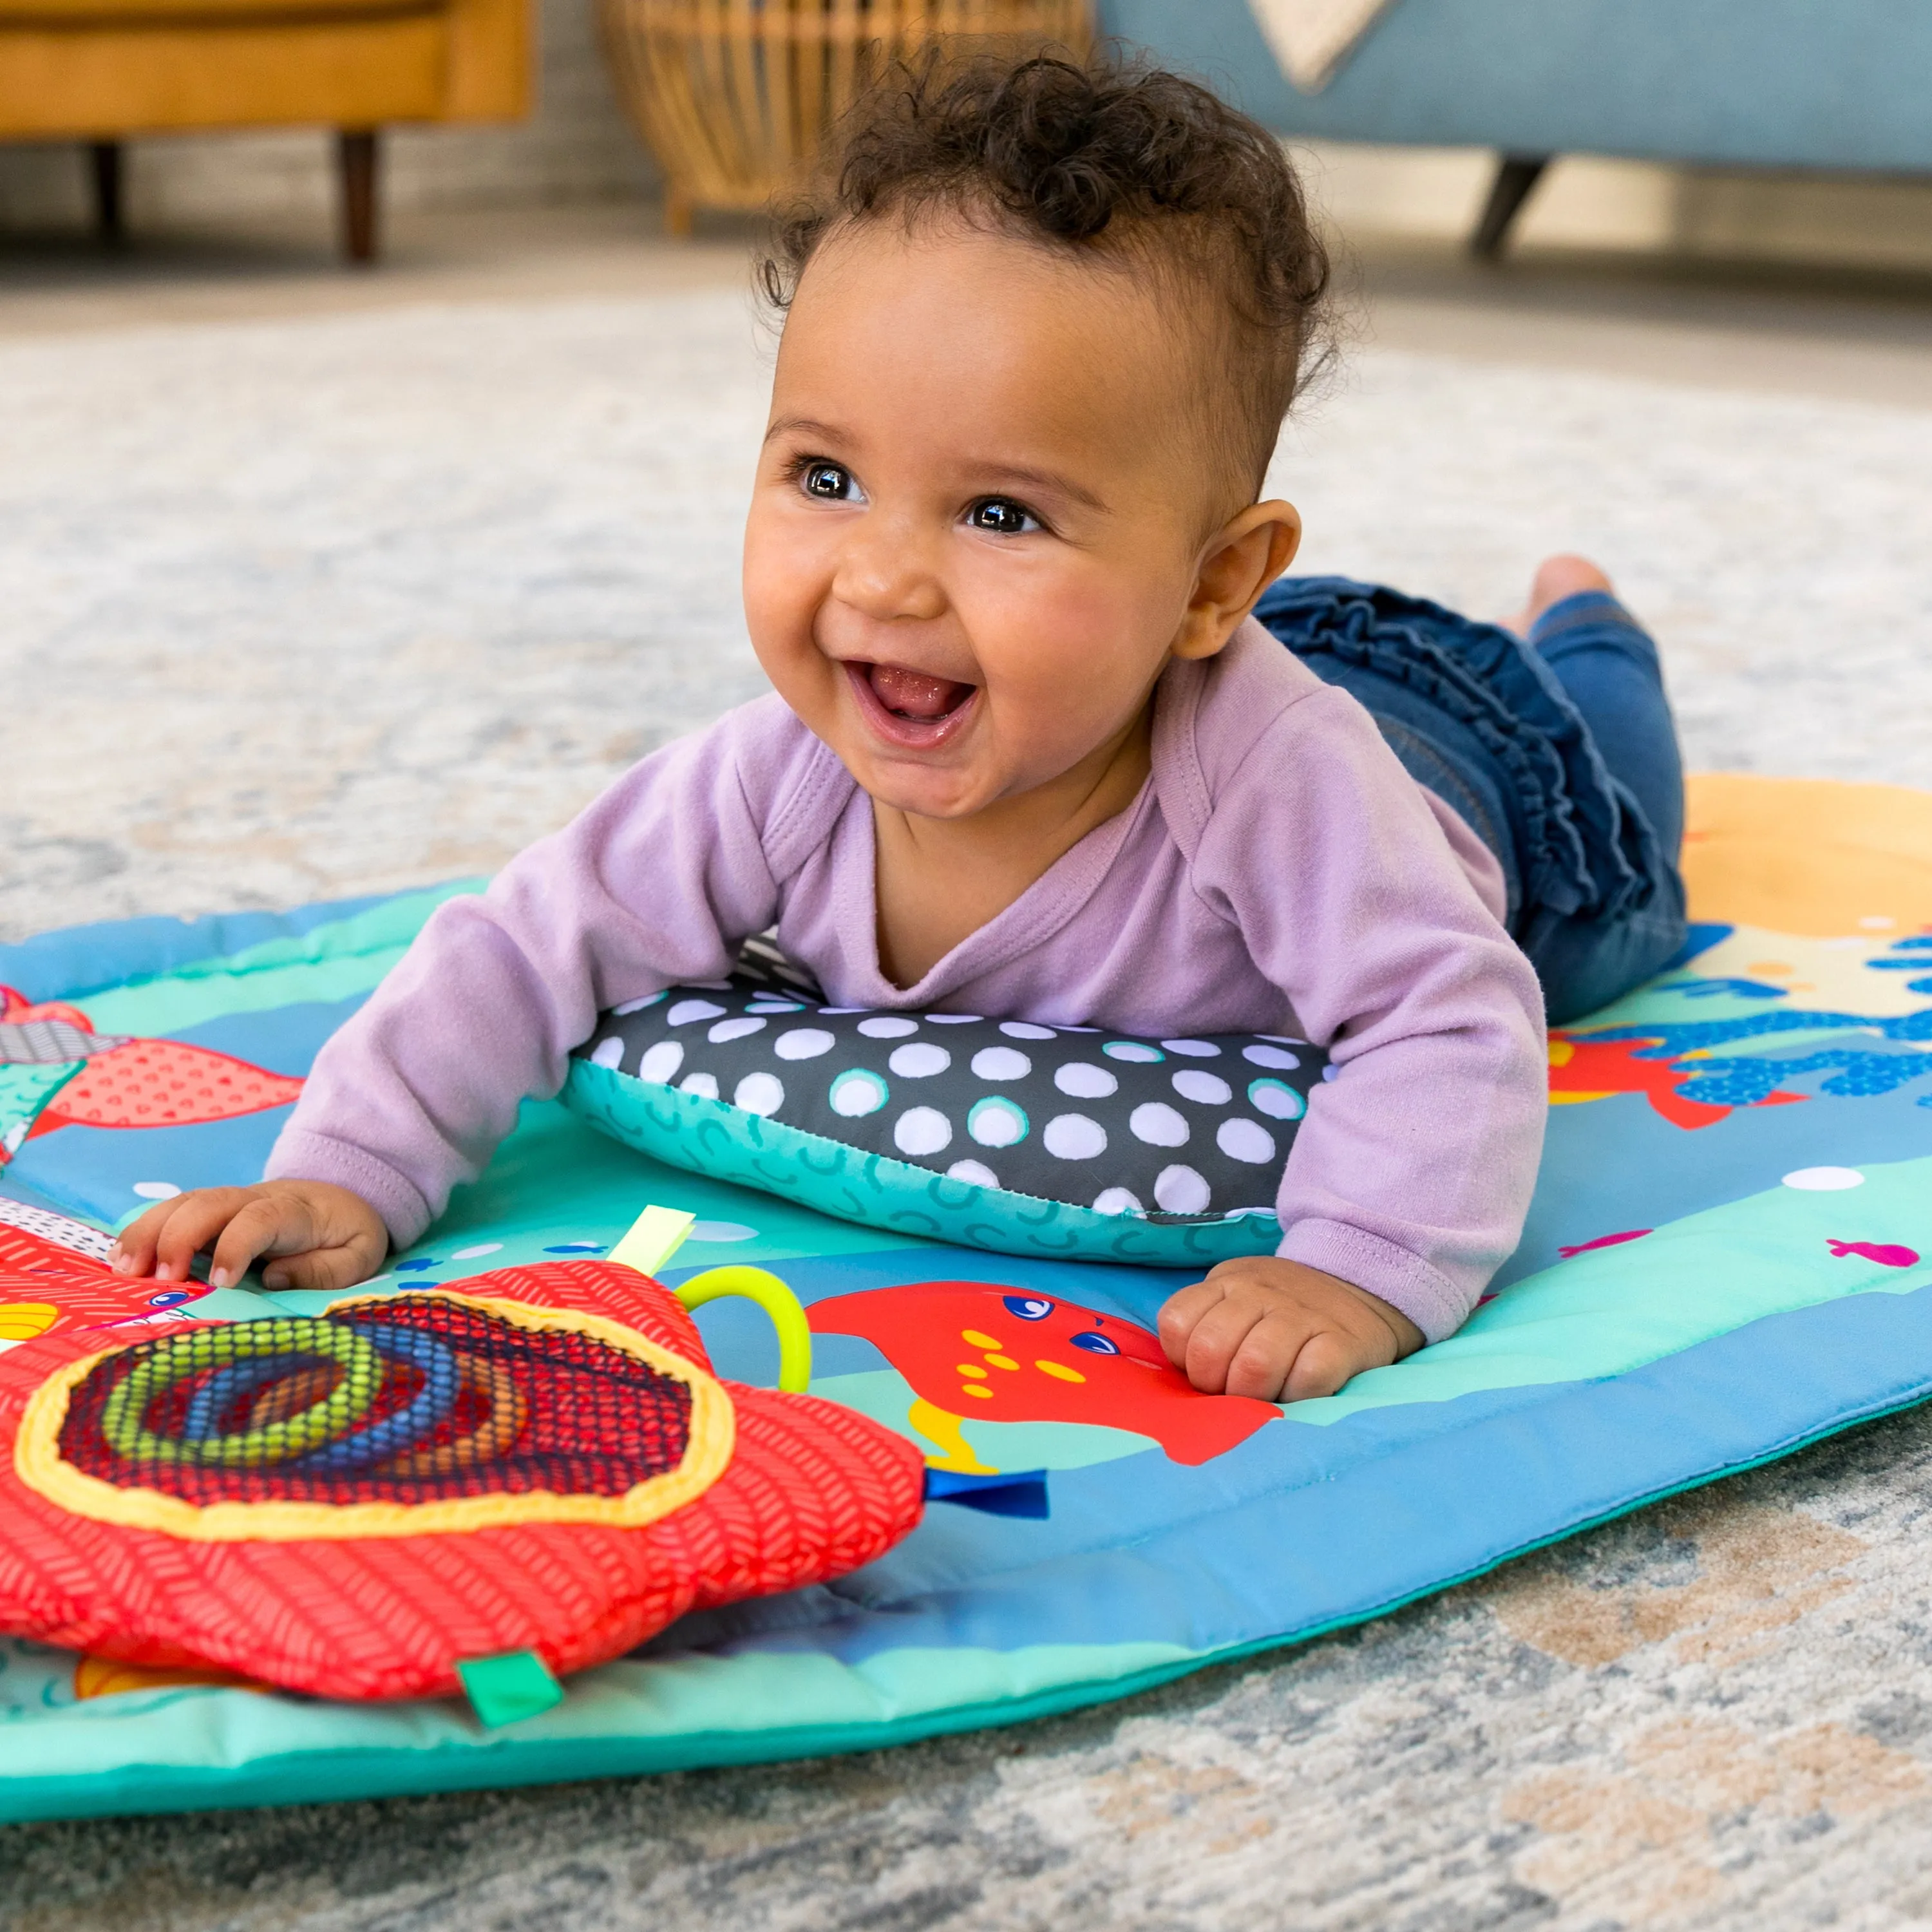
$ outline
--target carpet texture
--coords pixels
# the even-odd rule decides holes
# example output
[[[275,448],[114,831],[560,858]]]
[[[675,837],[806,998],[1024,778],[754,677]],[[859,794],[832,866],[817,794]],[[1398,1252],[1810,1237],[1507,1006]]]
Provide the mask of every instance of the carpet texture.
[[[1580,1539],[1368,1628],[1076,1719],[829,1764],[284,1813],[22,1828],[0,1834],[0,1928],[674,1927],[1500,1928],[1913,1928],[1932,1919],[1932,1418],[1912,1414]],[[735,610],[736,550],[764,373],[744,303],[691,295],[650,302],[452,309],[13,344],[0,350],[1,938],[89,918],[275,904],[402,885],[489,866],[562,817],[632,758],[758,687]],[[1276,480],[1309,518],[1305,567],[1382,578],[1481,612],[1508,608],[1543,551],[1584,548],[1603,560],[1660,634],[1694,764],[1932,783],[1932,597],[1923,416],[1370,352],[1286,440]]]

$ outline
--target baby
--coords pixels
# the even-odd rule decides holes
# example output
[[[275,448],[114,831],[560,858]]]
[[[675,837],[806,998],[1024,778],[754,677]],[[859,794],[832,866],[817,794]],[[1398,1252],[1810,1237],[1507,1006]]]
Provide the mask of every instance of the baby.
[[[856,110],[830,170],[779,218],[763,285],[785,319],[744,548],[743,596],[752,642],[776,692],[644,760],[566,827],[510,862],[485,894],[445,904],[375,995],[325,1048],[260,1185],[182,1195],[122,1234],[117,1266],[177,1280],[206,1246],[218,1286],[264,1257],[268,1287],[346,1290],[421,1234],[512,1126],[524,1097],[553,1095],[600,1010],[729,970],[745,938],[768,928],[842,1007],[954,1011],[1131,1032],[1259,1032],[1312,1039],[1332,1057],[1279,1181],[1279,1252],[1222,1264],[1166,1302],[1159,1326],[1167,1353],[1198,1389],[1288,1400],[1322,1394],[1456,1330],[1519,1238],[1542,1144],[1546,1020],[1598,1005],[1664,963],[1682,942],[1681,782],[1654,652],[1589,565],[1558,558],[1540,572],[1520,638],[1345,580],[1284,579],[1301,526],[1288,502],[1257,498],[1319,320],[1328,265],[1278,142],[1198,86],[1163,73],[1046,60],[899,76]]]

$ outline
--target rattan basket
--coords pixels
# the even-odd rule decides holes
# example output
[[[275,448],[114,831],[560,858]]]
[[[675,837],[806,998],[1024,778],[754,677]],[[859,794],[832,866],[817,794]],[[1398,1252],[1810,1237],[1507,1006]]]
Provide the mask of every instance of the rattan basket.
[[[598,0],[606,46],[626,106],[665,173],[665,224],[673,234],[688,234],[694,208],[755,209],[812,158],[825,130],[880,66],[938,44],[950,51],[1023,50],[1049,44],[1085,52],[1094,38],[1090,0]]]

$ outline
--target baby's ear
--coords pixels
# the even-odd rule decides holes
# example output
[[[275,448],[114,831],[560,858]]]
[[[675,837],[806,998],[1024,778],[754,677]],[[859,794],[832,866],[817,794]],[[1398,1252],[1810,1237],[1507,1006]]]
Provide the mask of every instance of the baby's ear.
[[[1172,652],[1178,658],[1204,659],[1220,652],[1264,590],[1292,562],[1299,546],[1302,527],[1298,512],[1286,500],[1272,500],[1251,506],[1214,534],[1202,550],[1193,592]]]

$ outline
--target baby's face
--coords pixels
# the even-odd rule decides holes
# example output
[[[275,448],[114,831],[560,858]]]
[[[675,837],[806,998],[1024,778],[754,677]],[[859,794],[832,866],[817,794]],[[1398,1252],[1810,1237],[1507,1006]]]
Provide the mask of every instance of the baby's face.
[[[1184,626],[1214,490],[1190,345],[1132,276],[1061,260],[1023,244],[948,223],[909,236],[890,220],[849,230],[827,243],[805,272],[778,351],[770,422],[747,529],[743,587],[751,635],[764,668],[793,709],[881,803],[928,818],[961,818],[1061,776],[1132,727]]]

